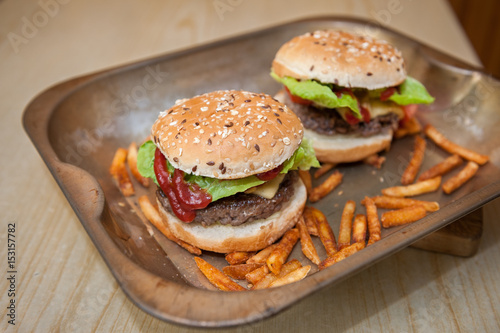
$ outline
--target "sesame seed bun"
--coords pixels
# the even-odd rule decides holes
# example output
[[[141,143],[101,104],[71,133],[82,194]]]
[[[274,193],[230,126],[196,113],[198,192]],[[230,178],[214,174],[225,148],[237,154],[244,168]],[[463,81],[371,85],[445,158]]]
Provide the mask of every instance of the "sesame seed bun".
[[[277,53],[272,64],[272,69],[278,76],[283,77],[287,76],[302,80],[307,79],[317,80],[323,83],[330,83],[345,87],[375,89],[399,85],[406,79],[406,73],[401,52],[383,40],[374,39],[370,37],[351,34],[346,32],[330,30],[324,30],[304,34],[294,38],[282,46]]]
[[[158,202],[159,210],[164,222],[172,233],[178,238],[203,250],[211,251],[221,253],[228,253],[236,251],[257,251],[270,245],[280,238],[284,233],[295,225],[302,214],[307,198],[306,189],[299,177],[294,184],[294,194],[279,211],[267,218],[246,223],[237,226],[216,224],[205,227],[197,223],[184,223],[166,210],[160,202]]]
[[[170,109],[161,113],[151,131],[155,143],[173,166],[187,173],[221,179],[236,179],[272,170],[291,157],[300,144],[303,136],[303,128],[299,119],[288,107],[268,95],[241,91],[227,90],[213,92],[180,101]]]

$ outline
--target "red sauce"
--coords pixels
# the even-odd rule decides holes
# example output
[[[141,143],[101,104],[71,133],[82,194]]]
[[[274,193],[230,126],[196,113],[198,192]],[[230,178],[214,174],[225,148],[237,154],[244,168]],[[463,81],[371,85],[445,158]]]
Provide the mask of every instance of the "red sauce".
[[[292,95],[288,88],[285,85],[285,89],[288,94],[289,95],[291,100],[295,103],[304,105],[308,105],[312,104],[312,101],[305,99],[302,98],[298,96],[294,95]]]
[[[195,211],[192,209],[186,209],[182,207],[174,191],[174,187],[172,185],[173,182],[171,176],[168,172],[166,162],[166,158],[157,147],[155,152],[154,169],[157,180],[160,187],[168,199],[173,212],[181,221],[186,222],[192,222],[196,215]]]
[[[256,177],[260,180],[264,181],[268,181],[273,179],[280,173],[283,168],[283,164],[281,164],[281,165],[273,169],[263,173],[256,174]]]
[[[196,184],[188,184],[184,179],[184,172],[176,168],[173,175],[173,189],[180,204],[184,209],[190,209],[192,210],[205,208],[209,204],[213,201],[211,195],[202,189]]]

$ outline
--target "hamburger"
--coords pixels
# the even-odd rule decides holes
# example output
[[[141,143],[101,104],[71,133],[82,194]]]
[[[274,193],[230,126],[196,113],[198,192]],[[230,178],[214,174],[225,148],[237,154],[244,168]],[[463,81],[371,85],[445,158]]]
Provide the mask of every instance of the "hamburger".
[[[414,116],[418,104],[428,104],[434,101],[422,84],[406,74],[404,60],[400,51],[385,41],[340,31],[324,30],[304,34],[294,38],[280,47],[272,63],[271,76],[285,87],[275,97],[291,108],[301,120],[305,128],[305,136],[311,140],[319,161],[332,163],[353,162],[358,161],[390,147],[394,131],[403,123]]]
[[[268,95],[241,91],[217,91],[178,101],[169,109],[161,113],[152,127],[151,134],[153,140],[145,143],[140,147],[138,155],[138,167],[141,174],[154,180],[158,186],[156,197],[160,213],[166,225],[177,238],[205,250],[222,253],[237,251],[256,251],[270,245],[296,224],[306,202],[306,190],[296,170],[319,165],[311,145],[303,137],[303,127],[297,116],[286,106]]]

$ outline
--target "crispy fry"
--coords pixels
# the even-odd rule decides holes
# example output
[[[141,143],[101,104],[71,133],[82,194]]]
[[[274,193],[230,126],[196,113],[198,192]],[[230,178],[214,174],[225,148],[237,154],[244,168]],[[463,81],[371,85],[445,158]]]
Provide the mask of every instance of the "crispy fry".
[[[306,188],[308,196],[311,193],[312,189],[312,180],[310,172],[307,170],[303,170],[299,169],[299,175],[303,182]]]
[[[280,273],[276,275],[272,271],[267,274],[260,280],[251,288],[252,290],[268,288],[271,283],[277,279],[284,276],[293,271],[301,267],[302,267],[302,265],[297,259],[293,259],[282,266]]]
[[[234,252],[226,254],[225,257],[226,261],[231,265],[235,265],[244,263],[256,253],[252,252],[249,252],[237,251],[239,252]]]
[[[381,217],[382,226],[385,228],[388,228],[414,222],[424,217],[427,212],[425,208],[420,205],[415,206],[411,206],[395,210],[388,211],[383,213]]]
[[[337,170],[338,171],[333,172],[323,183],[313,189],[309,197],[310,202],[316,202],[327,195],[341,183],[343,175]]]
[[[322,270],[348,257],[364,248],[364,244],[357,242],[349,246],[345,248],[344,248],[331,257],[328,257],[320,263],[319,268],[319,270]]]
[[[308,265],[299,268],[291,272],[286,275],[275,280],[269,285],[269,289],[270,288],[281,286],[295,282],[299,281],[306,277],[309,272],[312,266]]]
[[[318,265],[320,261],[319,257],[307,229],[303,218],[302,216],[297,224],[297,227],[299,231],[300,236],[301,248],[304,255],[315,264]]]
[[[320,211],[316,209],[314,212],[315,218],[317,225],[319,236],[322,242],[328,256],[333,256],[337,252],[337,248],[335,236],[329,224],[325,215]]]
[[[418,179],[418,181],[421,181],[436,177],[437,176],[441,176],[447,173],[463,163],[463,159],[456,154],[450,156],[443,161],[435,165],[421,174]]]
[[[166,237],[191,253],[197,255],[201,255],[202,251],[198,248],[181,240],[174,236],[168,228],[164,223],[156,208],[152,204],[147,196],[141,196],[138,200],[141,210],[147,219]]]
[[[351,238],[352,220],[354,215],[356,204],[353,200],[349,200],[345,204],[341,218],[339,234],[338,241],[338,250],[339,250],[350,245]]]
[[[195,262],[200,270],[207,278],[210,282],[212,284],[221,290],[226,291],[242,291],[246,289],[235,282],[222,272],[201,258],[199,257],[194,257]]]
[[[266,261],[266,263],[270,271],[277,275],[280,273],[282,266],[286,261],[294,246],[297,242],[299,237],[299,231],[295,228],[294,228],[287,231],[283,236],[278,245],[269,256]]]
[[[426,141],[420,136],[415,136],[415,142],[412,157],[401,178],[401,184],[406,185],[413,183],[419,170],[423,160],[426,147]]]
[[[450,141],[441,133],[437,129],[431,125],[427,125],[424,129],[425,134],[439,146],[443,149],[447,151],[452,154],[456,154],[467,160],[472,161],[480,165],[482,165],[488,162],[489,158],[487,155],[483,155],[478,153],[474,151],[463,147]]]
[[[143,177],[140,173],[137,167],[137,152],[138,154],[137,146],[135,142],[133,142],[129,145],[127,157],[127,162],[130,170],[132,174],[141,185],[145,187],[148,187],[150,183],[148,178]]]
[[[223,268],[223,272],[230,277],[238,280],[242,280],[245,279],[246,274],[247,274],[259,268],[260,267],[264,266],[264,264],[235,264],[237,265],[233,265],[227,266]]]
[[[479,167],[477,163],[470,161],[466,165],[458,174],[444,182],[442,187],[444,192],[447,194],[449,194],[456,190],[475,175]]]
[[[272,252],[278,245],[277,243],[274,243],[261,250],[245,262],[249,264],[254,263],[265,263],[267,259]]]
[[[253,285],[254,285],[270,272],[267,266],[268,265],[262,265],[262,266],[246,274],[245,277],[246,280]]]
[[[411,206],[422,205],[427,211],[432,212],[439,210],[440,206],[438,202],[425,201],[421,200],[414,199],[401,197],[381,196],[371,197],[377,207],[377,208],[388,209],[399,209]]]
[[[404,137],[408,135],[418,134],[422,131],[422,127],[418,120],[414,117],[412,117],[407,121],[400,127],[395,131],[394,136],[397,139]]]
[[[319,236],[314,211],[316,208],[310,206],[306,206],[303,212],[303,215],[306,226],[309,234],[315,236]]]
[[[382,189],[382,194],[387,195],[385,196],[403,197],[420,195],[421,194],[435,191],[439,188],[441,181],[441,175],[433,178],[408,185],[404,186],[398,186]]]
[[[378,217],[378,213],[376,205],[370,197],[365,197],[364,204],[366,209],[367,223],[369,233],[369,237],[367,245],[370,245],[381,239],[381,227],[380,222]]]
[[[135,191],[125,165],[127,157],[127,150],[123,148],[119,148],[115,153],[112,163],[110,167],[109,171],[112,176],[117,182],[120,190],[124,196],[130,196],[135,194]]]
[[[366,164],[367,164],[371,165],[378,169],[380,169],[385,161],[386,161],[386,158],[383,156],[379,156],[378,154],[374,154],[367,157],[362,161]]]
[[[327,173],[330,170],[336,166],[336,164],[332,163],[323,163],[320,168],[317,169],[314,174],[314,178],[316,179]]]
[[[366,216],[363,214],[357,214],[354,219],[353,225],[352,238],[353,243],[361,243],[364,247],[366,242],[366,238],[367,226]]]

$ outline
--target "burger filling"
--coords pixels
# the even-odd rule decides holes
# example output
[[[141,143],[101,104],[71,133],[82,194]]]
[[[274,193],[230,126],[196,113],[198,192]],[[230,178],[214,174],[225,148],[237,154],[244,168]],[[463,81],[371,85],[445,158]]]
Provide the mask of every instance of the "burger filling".
[[[287,196],[283,193],[278,195],[273,190],[271,196],[269,188],[274,187],[281,190],[280,179],[294,179],[287,176],[290,171],[299,169],[307,170],[311,167],[319,167],[319,163],[315,157],[314,150],[309,142],[304,139],[293,155],[282,164],[275,168],[264,173],[252,175],[238,179],[221,179],[196,175],[176,169],[171,165],[163,154],[152,141],[145,142],[138,151],[138,171],[145,177],[152,178],[159,187],[163,196],[167,199],[169,210],[181,220],[185,222],[192,222],[207,209],[211,211],[211,206],[220,207],[215,204],[221,200],[223,206],[233,205],[239,199],[244,199],[249,202],[247,194],[252,193],[251,199],[257,196],[271,201],[259,201],[259,203],[267,202],[267,206],[257,215],[270,214],[279,209]],[[212,218],[205,222],[207,225],[217,221],[224,223],[222,217],[216,219]],[[250,211],[254,208],[243,205]],[[285,185],[291,181],[282,181]],[[205,219],[202,217],[197,218],[201,221]],[[230,215],[228,219],[233,219]]]
[[[296,112],[306,128],[314,130],[319,133],[328,135],[356,133],[365,137],[380,132],[383,127],[390,127],[397,128],[397,124],[410,118],[408,111],[415,110],[415,104],[431,104],[434,100],[422,84],[413,78],[409,77],[401,84],[397,86],[371,90],[360,88],[351,88],[341,87],[334,84],[327,84],[312,80],[299,80],[289,77],[280,77],[272,71],[271,76],[277,81],[283,84],[288,94],[286,103]]]
[[[293,110],[305,128],[312,130],[320,134],[326,135],[347,134],[356,134],[360,136],[366,137],[380,133],[383,128],[390,128],[394,130],[398,129],[398,122],[402,119],[402,115],[395,112],[386,113],[372,118],[367,122],[363,121],[349,122],[341,116],[340,112],[334,112],[330,109],[323,108],[310,104],[301,104],[297,103],[293,104]],[[292,97],[286,93],[284,103],[288,105],[292,105]]]
[[[193,221],[200,223],[204,226],[208,226],[217,223],[224,225],[238,226],[244,223],[267,218],[276,212],[280,211],[283,205],[290,200],[294,193],[294,184],[299,176],[293,171],[285,175],[282,180],[277,191],[272,198],[267,198],[257,194],[252,193],[242,192],[236,194],[210,203],[207,207],[196,211],[196,215]],[[159,187],[156,193],[158,200],[169,213],[175,214],[171,207],[167,197]]]

